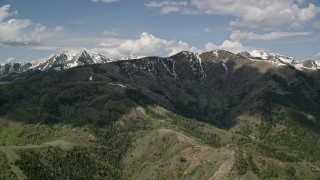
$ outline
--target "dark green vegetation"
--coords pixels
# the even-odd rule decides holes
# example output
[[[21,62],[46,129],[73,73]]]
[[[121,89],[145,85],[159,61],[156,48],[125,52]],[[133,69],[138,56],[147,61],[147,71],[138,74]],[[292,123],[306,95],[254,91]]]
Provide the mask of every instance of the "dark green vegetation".
[[[7,159],[5,154],[1,152],[0,153],[0,179],[15,179],[16,177],[14,173],[10,171],[10,168],[7,162]]]
[[[0,146],[19,145],[36,144],[40,144],[45,142],[49,142],[63,137],[70,131],[70,127],[59,124],[51,126],[39,125],[40,124],[34,125],[27,125],[22,128],[8,128],[4,125],[0,124]]]
[[[219,51],[219,57],[210,52],[201,55],[202,61],[198,60],[194,54],[183,52],[169,58],[160,58],[154,57],[137,60],[115,62],[108,64],[79,67],[61,72],[41,75],[36,74],[25,79],[0,86],[0,113],[2,124],[0,128],[0,150],[7,154],[8,147],[14,151],[11,168],[19,168],[23,174],[30,179],[128,179],[132,178],[171,179],[179,178],[210,179],[233,179],[239,177],[246,179],[313,179],[320,177],[320,73],[316,71],[310,72],[302,72],[286,66],[276,68],[272,64],[251,61],[224,51]],[[15,178],[4,164],[0,176]],[[91,75],[93,80],[88,80]]]

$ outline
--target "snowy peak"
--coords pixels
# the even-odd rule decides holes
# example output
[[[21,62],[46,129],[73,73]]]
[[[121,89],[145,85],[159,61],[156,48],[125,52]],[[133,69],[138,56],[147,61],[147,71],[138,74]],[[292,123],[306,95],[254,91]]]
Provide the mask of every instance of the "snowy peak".
[[[9,62],[3,65],[0,65],[0,75],[5,75],[11,73],[18,72],[22,72],[29,69],[32,65],[32,64],[27,62],[19,63],[13,62]]]
[[[249,52],[245,51],[244,52],[240,52],[236,55],[238,55],[245,58],[252,58],[252,56]]]
[[[57,54],[51,57],[45,61],[38,64],[31,68],[33,69],[37,69],[42,71],[46,71],[52,68],[56,68],[60,67],[59,68],[63,67],[64,62],[68,59],[68,55],[64,53],[59,53],[61,54]]]
[[[112,60],[107,58],[102,55],[95,53],[90,52],[83,50],[85,51],[80,51],[76,53],[72,54],[68,53],[63,53],[57,54],[51,57],[47,60],[41,63],[32,68],[37,69],[43,71],[54,70],[58,71],[67,69],[78,66],[94,64],[101,64],[111,62]]]
[[[126,56],[120,59],[121,60],[128,60],[139,59],[144,58],[144,56],[140,56],[128,55],[130,56]]]
[[[72,56],[73,55],[69,55],[73,58],[71,59],[74,60],[84,63],[85,65],[88,64],[96,64],[101,63],[99,64],[111,62],[112,60],[100,54],[84,50],[82,51],[81,51]]]
[[[72,58],[73,60],[81,62],[85,64],[88,63],[93,63],[92,57],[91,57],[87,51],[81,51],[79,52]]]
[[[304,69],[312,70],[316,70],[320,69],[320,61],[310,60],[306,60],[302,61],[297,61],[292,64],[296,67],[296,68],[301,70]]]
[[[12,73],[19,73],[24,72],[29,70],[52,71],[60,71],[78,66],[88,65],[93,64],[101,64],[110,62],[114,60],[112,60],[100,54],[83,50],[75,53],[61,53],[53,55],[50,57],[45,59],[41,62],[37,64],[32,65],[32,64],[27,62],[23,63],[20,63],[10,62],[3,65],[0,65],[0,75],[6,75]]]
[[[270,53],[265,51],[259,50],[254,50],[249,53],[251,57],[252,58],[264,60],[268,60],[276,62],[292,64],[298,61],[298,60],[292,57],[285,56],[275,53]]]
[[[293,57],[286,56],[276,53],[271,53],[261,50],[254,50],[249,53],[247,52],[238,53],[240,56],[248,58],[252,60],[262,60],[268,62],[273,63],[279,66],[289,65],[295,67],[296,69],[303,70],[303,69],[314,70],[320,69],[320,61],[310,60],[299,60]]]
[[[272,58],[271,54],[268,53],[264,51],[260,50],[254,50],[249,53],[251,57],[266,60],[268,60]]]

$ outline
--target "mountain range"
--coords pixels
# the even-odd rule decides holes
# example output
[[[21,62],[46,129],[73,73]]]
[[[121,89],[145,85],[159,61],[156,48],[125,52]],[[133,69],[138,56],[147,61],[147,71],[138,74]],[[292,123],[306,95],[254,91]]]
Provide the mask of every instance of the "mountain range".
[[[12,62],[7,63],[3,65],[0,65],[0,75],[6,75],[10,73],[18,73],[25,72],[30,70],[51,71],[60,71],[74,67],[79,66],[94,64],[101,64],[111,62],[112,60],[100,54],[87,51],[83,50],[76,53],[62,53],[54,55],[48,58],[37,64],[32,64],[29,62],[18,63]]]
[[[111,62],[115,61],[100,54],[83,50],[75,53],[64,53],[56,54],[48,58],[43,60],[39,63],[35,64],[28,62],[19,63],[15,62],[9,62],[2,65],[0,63],[0,76],[7,75],[11,73],[20,73],[28,71],[37,70],[45,72],[48,71],[59,71],[79,66],[94,64],[102,64]],[[236,54],[243,57],[248,58],[248,60],[269,62],[278,66],[289,65],[294,67],[300,70],[315,70],[320,69],[320,61],[312,60],[300,60],[290,57],[285,56],[275,53],[269,53],[265,51],[259,50],[254,50],[251,52],[241,52]],[[140,59],[145,57],[139,56],[135,56],[129,55],[118,60],[123,60]],[[217,52],[217,50],[214,50],[213,53]],[[200,55],[207,52],[205,52],[198,54]]]
[[[169,57],[158,57],[154,56],[135,59],[112,61],[90,61],[87,65],[73,66],[69,64],[84,64],[83,58],[92,59],[92,55],[69,56],[65,55],[55,55],[50,61],[34,66],[44,68],[5,75],[2,79],[8,82],[0,84],[0,157],[0,178],[11,179],[22,177],[33,179],[320,179],[320,75],[317,61],[299,61],[293,58],[262,51],[245,52],[237,54],[222,50],[215,50],[210,52],[196,53],[184,51]],[[59,62],[61,66],[57,66],[52,62]]]

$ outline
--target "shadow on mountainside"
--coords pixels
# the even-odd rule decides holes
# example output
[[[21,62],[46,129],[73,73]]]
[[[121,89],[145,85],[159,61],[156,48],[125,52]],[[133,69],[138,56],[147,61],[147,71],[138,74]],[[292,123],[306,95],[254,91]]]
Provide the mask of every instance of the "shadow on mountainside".
[[[310,114],[315,117],[316,121],[305,121],[298,117],[302,124],[312,127],[318,127],[320,114],[318,110],[320,106],[319,73],[304,73],[289,67],[272,68],[270,64],[239,59],[231,59],[227,61],[206,61],[198,63],[184,59],[181,54],[169,58],[150,57],[138,60],[121,61],[100,65],[94,65],[78,67],[61,72],[42,75],[33,75],[27,79],[0,86],[0,115],[15,120],[31,123],[56,123],[61,122],[82,125],[89,123],[105,126],[116,120],[136,106],[158,105],[166,108],[178,114],[210,123],[222,128],[230,128],[235,125],[237,117],[245,113],[259,114],[266,120],[273,120],[272,110],[274,106],[283,106],[297,113],[301,112]]]
[[[127,94],[131,94],[132,99],[139,91],[136,89],[130,89],[114,83],[114,79],[106,77],[100,81],[90,81],[89,77],[93,76],[95,67],[86,66],[53,74],[39,75],[35,75],[27,79],[10,84],[4,85],[0,87],[0,111],[1,115],[14,120],[22,121],[28,123],[70,123],[76,125],[83,125],[88,123],[92,123],[101,126],[106,126],[111,122],[116,120],[122,115],[127,113],[136,104],[128,98]],[[94,77],[97,79],[100,77]]]

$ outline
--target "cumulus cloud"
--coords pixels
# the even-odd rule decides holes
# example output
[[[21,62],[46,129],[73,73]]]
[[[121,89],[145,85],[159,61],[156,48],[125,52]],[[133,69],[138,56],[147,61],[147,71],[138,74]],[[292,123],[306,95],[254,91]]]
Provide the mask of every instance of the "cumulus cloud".
[[[182,41],[178,41],[178,43],[172,47],[168,47],[168,49],[170,52],[169,54],[170,56],[178,53],[182,51],[198,52],[198,53],[203,51],[193,46],[191,46],[187,43]]]
[[[229,51],[235,53],[237,53],[245,51],[249,51],[253,48],[243,46],[241,42],[235,41],[225,40],[221,45],[217,45],[211,42],[210,42],[205,45],[205,50],[208,51],[214,50],[217,49],[221,49]]]
[[[9,17],[10,16],[17,14],[18,12],[16,11],[12,13],[9,12],[10,8],[10,5],[2,5],[4,6],[0,7],[0,21],[2,21]]]
[[[157,37],[147,32],[142,32],[138,39],[125,40],[119,44],[111,46],[106,43],[101,43],[102,46],[94,49],[94,51],[101,52],[99,53],[105,54],[109,57],[114,58],[119,58],[130,55],[141,56],[145,56],[156,55],[163,56],[172,55],[181,51],[186,50],[196,52],[201,51],[196,48],[191,46],[185,42],[181,41],[173,40],[168,40]]]
[[[0,8],[0,44],[3,46],[37,46],[41,44],[43,40],[50,38],[59,38],[61,32],[65,29],[61,26],[55,27],[54,29],[50,29],[43,25],[35,23],[28,19],[15,19],[10,17],[17,14],[18,11],[10,12],[10,5],[5,5]]]
[[[100,2],[107,3],[111,3],[119,1],[120,0],[90,0],[93,2]]]
[[[99,52],[106,55],[111,58],[119,58],[130,55],[144,56],[153,55],[165,56],[174,54],[184,50],[193,51],[200,51],[196,48],[191,46],[185,42],[176,40],[170,40],[159,38],[149,33],[144,32],[136,39],[123,39],[123,34],[116,30],[106,30],[101,35],[93,36],[85,36],[66,31],[64,27],[60,26],[49,28],[47,26],[36,23],[28,19],[15,19],[10,17],[15,15],[19,12],[10,12],[10,5],[6,5],[1,7],[0,8],[0,47],[7,46],[22,46],[39,50],[50,50],[58,52],[63,51],[87,49]]]
[[[182,51],[202,52],[198,48],[194,47],[183,41],[160,38],[156,36],[146,32],[141,33],[139,37],[134,39],[123,39],[123,34],[116,30],[105,30],[102,34],[95,36],[83,36],[83,35],[70,32],[61,26],[50,28],[44,25],[36,23],[28,19],[15,19],[10,17],[17,15],[18,11],[10,12],[10,5],[5,5],[0,8],[0,48],[3,46],[24,46],[35,49],[44,50],[52,50],[58,52],[72,50],[78,50],[85,49],[95,51],[115,59],[130,55],[143,56],[157,55],[160,56],[166,56],[175,54]],[[243,40],[258,40],[273,39],[277,37],[287,36],[285,33],[273,33],[262,35],[251,33],[247,33],[238,31],[234,31],[231,35],[229,40],[224,41],[220,46],[210,42],[204,46],[205,50],[224,49],[235,53],[246,50],[250,50],[250,48],[243,45],[240,41]],[[165,3],[158,3],[149,4],[149,7],[160,7],[169,4],[173,4],[167,0]],[[176,5],[182,8],[186,8],[187,4],[180,2]],[[308,35],[302,32],[295,34],[291,34],[291,36],[298,35]],[[210,32],[211,28],[205,28],[204,32]],[[164,10],[164,13],[173,10]]]
[[[149,34],[150,33],[143,32],[142,34],[141,32],[140,38],[136,40],[128,40],[120,44],[118,48],[119,52],[126,54],[135,54],[140,55],[148,53],[153,53],[161,49],[172,46],[174,43],[174,41],[170,41],[163,39],[158,38],[153,35]]]
[[[144,5],[150,8],[159,8],[161,13],[168,13],[177,12],[187,14],[205,14],[228,15],[232,15],[235,19],[229,23],[232,26],[246,26],[265,29],[288,28],[296,28],[303,27],[307,23],[311,22],[320,12],[320,8],[311,3],[307,6],[303,6],[304,0],[267,0],[269,1],[261,0],[255,0],[254,2],[251,0],[199,0],[177,1],[170,1],[164,0],[162,1],[152,1]]]
[[[289,41],[295,40],[310,39],[312,35],[312,33],[308,32],[272,32],[264,34],[258,34],[251,32],[245,32],[237,31],[233,31],[230,36],[230,39],[233,41],[239,41],[243,40],[252,41],[262,41],[281,40],[291,40]]]

